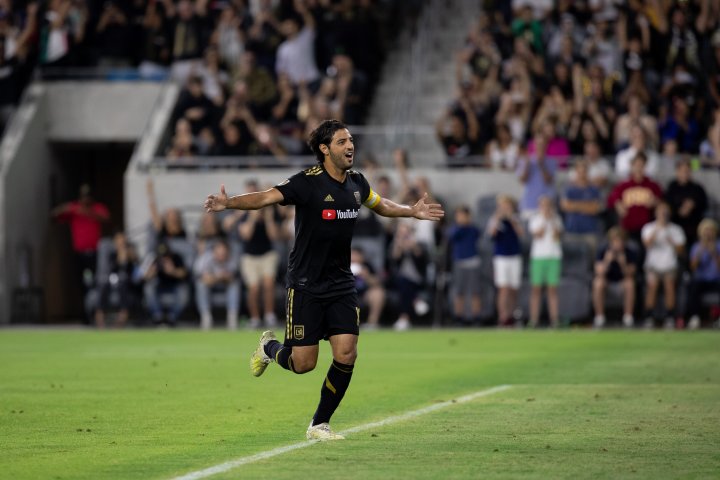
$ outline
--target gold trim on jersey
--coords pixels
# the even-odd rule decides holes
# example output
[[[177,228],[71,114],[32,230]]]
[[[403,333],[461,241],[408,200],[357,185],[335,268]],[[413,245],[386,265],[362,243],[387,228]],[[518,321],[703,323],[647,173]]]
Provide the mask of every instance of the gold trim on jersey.
[[[376,192],[371,189],[368,196],[363,203],[366,207],[373,209],[374,208],[379,204],[382,199]]]
[[[321,166],[317,165],[309,168],[304,171],[305,175],[313,176],[318,175],[319,175],[323,172],[323,168]]]

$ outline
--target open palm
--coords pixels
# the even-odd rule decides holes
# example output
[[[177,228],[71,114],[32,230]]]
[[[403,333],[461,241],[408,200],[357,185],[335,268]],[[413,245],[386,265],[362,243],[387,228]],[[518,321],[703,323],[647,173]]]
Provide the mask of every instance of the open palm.
[[[428,196],[426,192],[421,199],[417,201],[413,207],[413,216],[418,219],[425,220],[438,221],[444,217],[444,212],[441,205],[436,203],[426,203],[426,201]]]
[[[226,209],[228,202],[228,197],[226,193],[224,184],[221,184],[220,189],[220,193],[216,195],[214,194],[209,195],[205,201],[204,206],[206,212],[218,212]]]

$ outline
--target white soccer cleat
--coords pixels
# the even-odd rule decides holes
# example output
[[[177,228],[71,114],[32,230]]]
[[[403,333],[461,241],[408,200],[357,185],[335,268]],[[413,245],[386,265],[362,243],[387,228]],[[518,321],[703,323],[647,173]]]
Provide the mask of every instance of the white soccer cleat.
[[[269,342],[277,339],[272,330],[267,330],[261,335],[258,347],[256,349],[251,356],[250,361],[250,368],[253,376],[258,377],[262,375],[267,367],[267,366],[274,360],[265,353],[264,346]]]
[[[306,438],[309,440],[330,441],[331,440],[344,440],[345,437],[332,431],[328,423],[323,423],[313,426],[311,423],[306,432]]]

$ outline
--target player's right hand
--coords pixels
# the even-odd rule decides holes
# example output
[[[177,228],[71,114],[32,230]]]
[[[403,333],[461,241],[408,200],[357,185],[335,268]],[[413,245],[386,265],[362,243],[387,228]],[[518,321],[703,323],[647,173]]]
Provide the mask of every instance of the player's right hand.
[[[224,183],[220,185],[220,193],[215,195],[214,194],[208,195],[208,196],[204,204],[205,211],[210,213],[214,212],[218,212],[226,209],[228,202],[228,197],[225,191]]]

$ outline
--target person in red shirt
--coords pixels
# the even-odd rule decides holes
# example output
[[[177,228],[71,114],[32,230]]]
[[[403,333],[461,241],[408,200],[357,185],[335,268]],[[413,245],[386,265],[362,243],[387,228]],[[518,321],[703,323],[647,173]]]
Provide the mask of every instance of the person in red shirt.
[[[91,195],[90,188],[86,183],[80,187],[80,194],[78,200],[61,204],[51,211],[53,218],[61,222],[69,223],[70,227],[73,248],[75,255],[77,269],[76,273],[84,296],[87,290],[93,283],[97,257],[97,246],[102,234],[102,224],[109,221],[109,212],[106,206],[94,200]]]
[[[647,159],[643,152],[639,152],[634,158],[631,164],[630,178],[616,185],[608,197],[608,206],[616,211],[622,228],[634,239],[639,242],[642,227],[653,219],[655,206],[662,198],[663,193],[661,188],[657,183],[645,176],[644,171]]]

